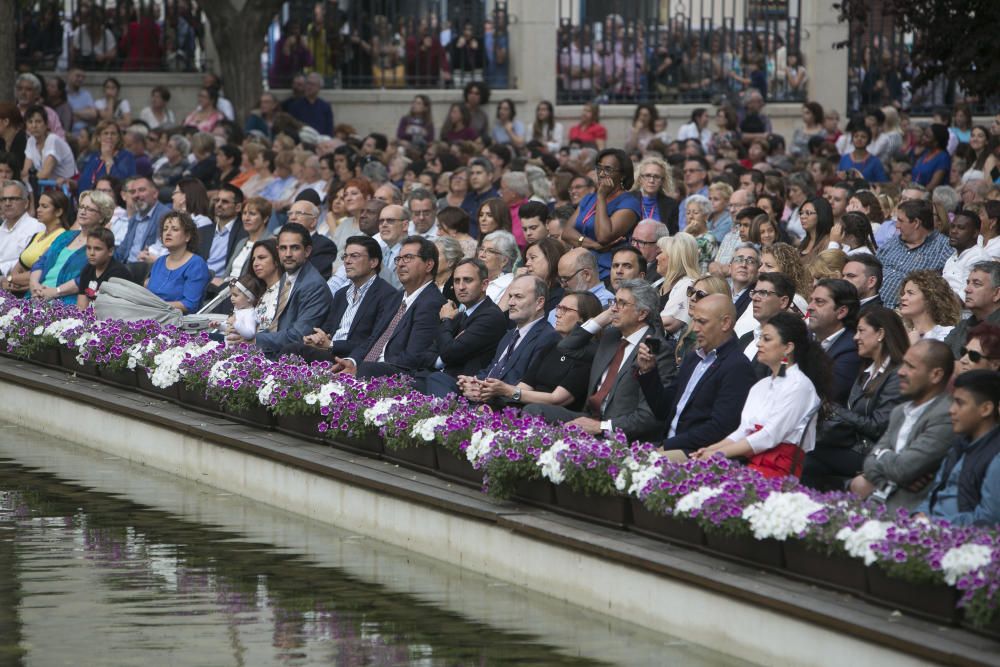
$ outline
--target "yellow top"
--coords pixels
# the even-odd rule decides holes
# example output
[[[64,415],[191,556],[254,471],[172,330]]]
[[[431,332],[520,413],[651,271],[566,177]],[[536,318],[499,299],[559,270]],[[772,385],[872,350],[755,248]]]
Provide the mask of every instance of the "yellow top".
[[[19,262],[25,269],[29,270],[48,249],[54,240],[67,230],[60,226],[50,233],[42,232],[37,233],[31,240],[29,244],[21,254],[19,258]]]

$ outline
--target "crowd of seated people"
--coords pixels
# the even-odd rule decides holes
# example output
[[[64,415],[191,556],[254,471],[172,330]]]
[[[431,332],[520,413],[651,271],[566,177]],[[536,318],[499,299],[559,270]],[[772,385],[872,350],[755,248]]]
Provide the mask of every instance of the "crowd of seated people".
[[[854,118],[845,142],[836,123],[814,123],[800,153],[785,153],[783,137],[753,130],[767,116],[753,95],[739,112],[753,121],[740,131],[728,107],[716,115],[720,131],[675,141],[651,136],[625,150],[595,128],[596,112],[567,135],[552,131],[552,104],[539,104],[533,121],[513,123],[514,103],[504,99],[494,120],[484,110],[486,83],[474,82],[463,91],[456,120],[478,130],[473,139],[436,140],[437,132],[326,132],[288,114],[270,92],[245,116],[247,132],[223,118],[207,127],[224,96],[208,81],[205,108],[187,118],[192,127],[169,128],[162,104],[170,92],[156,89],[158,126],[101,111],[80,96],[82,80],[73,72],[68,121],[60,127],[29,75],[19,77],[18,104],[0,105],[0,288],[27,299],[60,300],[104,313],[149,311],[179,319],[207,309],[220,341],[255,344],[271,358],[286,354],[329,362],[330,372],[368,377],[404,375],[429,395],[459,394],[489,410],[514,405],[554,423],[572,424],[592,434],[652,440],[677,460],[726,456],[771,476],[794,475],[816,488],[841,490],[958,523],[1000,522],[1000,431],[996,431],[1000,358],[1000,174],[992,154],[961,140],[950,150],[951,127],[934,123],[921,144],[878,141],[898,128],[873,128]],[[957,189],[944,180],[944,160],[967,152],[970,160]],[[417,98],[409,115],[430,115],[430,100]],[[1000,123],[974,130],[996,144]],[[810,119],[824,118],[818,104],[809,102]],[[884,159],[884,170],[857,168]]]

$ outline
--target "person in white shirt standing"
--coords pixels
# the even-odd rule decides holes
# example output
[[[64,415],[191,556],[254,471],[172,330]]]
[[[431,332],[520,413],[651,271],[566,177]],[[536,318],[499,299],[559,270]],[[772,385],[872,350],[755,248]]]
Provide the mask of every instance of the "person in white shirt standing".
[[[3,218],[3,223],[0,227],[0,274],[7,275],[35,234],[44,231],[45,226],[27,213],[29,201],[29,189],[21,181],[11,180],[3,182],[0,197],[0,212]]]
[[[967,279],[975,264],[991,260],[989,253],[977,243],[980,229],[980,219],[977,214],[960,208],[955,214],[949,229],[949,245],[956,250],[953,255],[949,257],[944,266],[942,275],[960,300],[964,300],[966,283]]]

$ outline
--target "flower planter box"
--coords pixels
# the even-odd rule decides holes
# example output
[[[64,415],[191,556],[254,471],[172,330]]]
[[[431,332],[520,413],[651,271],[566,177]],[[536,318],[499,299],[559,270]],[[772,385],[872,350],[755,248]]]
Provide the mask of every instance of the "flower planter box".
[[[299,415],[277,415],[276,420],[277,430],[286,434],[321,442],[327,442],[326,435],[318,430],[319,424],[326,420],[322,415],[297,414]]]
[[[741,561],[748,564],[781,570],[784,566],[784,554],[781,541],[773,540],[758,540],[751,535],[734,535],[706,532],[706,545],[707,549],[719,555]]]
[[[532,505],[552,509],[555,505],[555,486],[550,481],[540,478],[525,480],[518,486],[514,496],[516,500]]]
[[[222,408],[217,401],[206,397],[201,389],[189,389],[181,383],[178,392],[180,401],[186,407],[197,410],[201,412],[218,415],[223,413]]]
[[[98,377],[108,383],[123,387],[134,388],[137,386],[137,374],[135,370],[126,369],[118,370],[110,370],[105,367],[98,367]]]
[[[435,444],[437,459],[437,468],[439,476],[454,481],[481,489],[483,480],[483,473],[475,469],[465,456],[456,455],[449,449],[439,444]]]
[[[399,448],[385,448],[383,454],[385,460],[410,468],[426,471],[437,471],[437,460],[435,447],[428,444],[417,444],[409,447]]]
[[[228,407],[223,407],[224,413],[233,419],[255,427],[271,429],[274,425],[274,416],[268,409],[261,405],[257,405],[245,410],[239,410]]]
[[[33,351],[27,358],[33,362],[51,367],[60,367],[59,349],[55,347],[43,347]]]
[[[702,547],[705,543],[705,534],[703,529],[692,519],[668,515],[660,515],[646,508],[641,501],[635,498],[630,498],[632,517],[632,522],[629,527],[632,531],[646,536],[690,546]]]
[[[338,433],[332,437],[331,445],[336,448],[364,454],[376,458],[380,458],[384,450],[384,443],[382,439],[378,434],[370,433],[360,436],[353,436],[343,433]]]
[[[630,506],[627,496],[589,496],[575,491],[564,485],[555,485],[556,511],[616,527],[623,527],[630,523]]]
[[[862,595],[867,593],[867,579],[866,572],[868,568],[861,559],[852,558],[841,554],[827,555],[811,549],[801,540],[787,540],[783,545],[786,571],[821,587],[834,588],[845,592]]]
[[[179,390],[182,385],[178,382],[166,388],[160,388],[153,385],[147,370],[140,370],[136,372],[137,386],[140,390],[147,394],[173,401],[179,402]]]
[[[875,603],[896,608],[933,621],[950,624],[958,621],[960,611],[956,606],[960,594],[957,590],[944,584],[913,583],[900,578],[891,577],[877,565],[867,568],[869,598]]]
[[[76,358],[78,350],[61,347],[58,351],[60,365],[66,370],[82,375],[93,377],[97,376],[97,365],[93,362],[78,363]]]
[[[972,632],[996,639],[1000,639],[1000,615],[995,616],[993,620],[984,626],[977,627],[967,620],[963,612],[963,618],[961,623],[962,627]]]

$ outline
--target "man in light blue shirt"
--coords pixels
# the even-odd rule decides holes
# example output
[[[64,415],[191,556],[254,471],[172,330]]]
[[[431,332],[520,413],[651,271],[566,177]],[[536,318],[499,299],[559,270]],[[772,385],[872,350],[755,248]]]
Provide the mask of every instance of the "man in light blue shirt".
[[[75,135],[80,129],[96,122],[98,116],[94,101],[89,91],[82,88],[86,76],[84,70],[77,68],[72,68],[67,75],[67,100],[73,113],[72,131]]]

